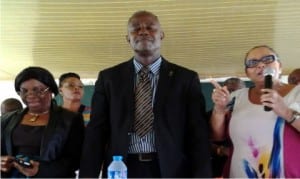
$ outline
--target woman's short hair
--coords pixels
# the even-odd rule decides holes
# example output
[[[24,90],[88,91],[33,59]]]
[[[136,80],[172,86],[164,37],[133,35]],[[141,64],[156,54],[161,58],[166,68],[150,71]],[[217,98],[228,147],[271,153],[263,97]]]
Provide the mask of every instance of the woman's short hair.
[[[266,48],[272,52],[272,54],[273,52],[275,56],[279,59],[279,55],[278,54],[274,49],[267,45],[260,45],[252,47],[245,55],[244,60],[245,63],[247,60],[247,56],[248,58],[249,53],[255,49],[260,48]]]
[[[59,87],[61,87],[64,80],[68,78],[72,77],[76,78],[80,80],[80,76],[76,73],[73,72],[70,72],[62,74],[59,78]]]
[[[15,91],[18,92],[20,91],[20,87],[22,83],[28,80],[33,79],[37,80],[44,84],[45,85],[56,95],[58,94],[58,88],[54,78],[52,74],[46,69],[41,67],[33,66],[32,67],[28,67],[24,69],[16,76],[15,81]]]

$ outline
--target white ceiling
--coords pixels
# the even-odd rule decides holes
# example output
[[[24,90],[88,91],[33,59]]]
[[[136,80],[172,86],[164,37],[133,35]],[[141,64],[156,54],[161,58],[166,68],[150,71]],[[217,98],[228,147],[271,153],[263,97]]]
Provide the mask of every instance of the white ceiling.
[[[244,76],[243,60],[245,52],[253,46],[264,44],[270,45],[280,54],[283,64],[284,74],[288,74],[293,69],[300,66],[299,60],[300,52],[300,1],[296,0],[179,0],[88,0],[1,0],[1,19],[0,80],[13,80],[17,73],[27,66],[43,66],[50,70],[57,79],[61,73],[72,71],[79,73],[82,78],[96,78],[99,71],[128,59],[133,55],[125,39],[127,19],[137,10],[149,10],[158,15],[166,35],[163,43],[162,54],[170,61],[185,66],[198,72],[201,78],[229,76]]]

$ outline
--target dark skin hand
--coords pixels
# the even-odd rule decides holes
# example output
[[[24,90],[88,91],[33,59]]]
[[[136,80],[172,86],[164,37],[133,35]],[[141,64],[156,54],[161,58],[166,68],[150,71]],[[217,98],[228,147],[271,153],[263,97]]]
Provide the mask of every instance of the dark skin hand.
[[[32,163],[32,167],[28,168],[29,167],[24,167],[17,163],[18,162],[13,162],[14,167],[20,171],[20,172],[26,176],[30,176],[28,177],[35,176],[37,174],[39,167],[39,162],[31,160],[30,161],[31,165]]]
[[[25,167],[22,166],[15,161],[15,157],[9,156],[1,156],[1,172],[10,172],[12,168],[15,168],[20,172],[26,176],[30,176],[28,177],[34,176],[38,173],[39,167],[39,162],[31,160],[30,159],[30,164],[31,162],[32,166],[31,168]]]

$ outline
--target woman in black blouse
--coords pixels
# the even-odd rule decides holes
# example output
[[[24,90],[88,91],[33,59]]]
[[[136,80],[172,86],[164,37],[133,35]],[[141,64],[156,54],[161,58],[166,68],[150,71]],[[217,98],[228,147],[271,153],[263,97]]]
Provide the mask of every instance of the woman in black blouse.
[[[52,74],[46,69],[39,67],[28,67],[19,73],[15,80],[15,89],[26,106],[25,110],[9,113],[1,117],[1,177],[37,177],[41,178],[50,177],[75,177],[75,171],[78,169],[84,132],[84,127],[82,115],[69,111],[57,106],[52,98],[58,93],[58,89]],[[28,162],[29,167],[23,166],[15,160],[21,158]]]

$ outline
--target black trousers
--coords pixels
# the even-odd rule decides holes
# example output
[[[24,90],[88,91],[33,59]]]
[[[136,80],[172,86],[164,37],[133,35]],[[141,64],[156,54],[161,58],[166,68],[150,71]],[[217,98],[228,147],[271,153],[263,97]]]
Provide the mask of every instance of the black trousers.
[[[145,156],[147,157],[142,157],[145,155],[137,154],[128,154],[127,161],[126,163],[128,172],[127,171],[128,177],[129,178],[161,178],[161,174],[159,166],[158,158],[156,153],[150,153],[152,154]]]

